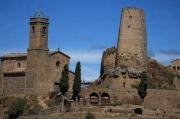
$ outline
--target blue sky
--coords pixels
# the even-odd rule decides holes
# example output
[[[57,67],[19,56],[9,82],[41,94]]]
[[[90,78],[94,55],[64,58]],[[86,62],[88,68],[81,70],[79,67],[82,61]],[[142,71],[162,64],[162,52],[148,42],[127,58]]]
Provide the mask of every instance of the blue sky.
[[[108,47],[115,46],[117,42],[118,37],[118,33],[120,18],[120,14],[123,7],[131,6],[134,7],[139,7],[145,10],[147,26],[148,42],[148,48],[149,54],[152,58],[156,59],[160,62],[167,65],[171,60],[176,58],[180,58],[180,6],[180,0],[0,0],[0,55],[12,52],[25,52],[28,46],[29,40],[29,17],[34,15],[39,7],[43,9],[44,13],[48,16],[50,20],[49,33],[49,50],[55,50],[58,48],[71,56],[71,62],[70,66],[71,70],[74,70],[76,62],[80,60],[82,64],[82,75],[85,80],[91,80],[96,78],[99,76],[100,64],[102,53],[104,49]]]

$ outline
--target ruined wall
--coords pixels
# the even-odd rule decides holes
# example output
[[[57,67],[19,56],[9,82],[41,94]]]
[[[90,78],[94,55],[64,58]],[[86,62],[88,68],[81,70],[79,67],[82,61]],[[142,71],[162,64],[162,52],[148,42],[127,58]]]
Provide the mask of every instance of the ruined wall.
[[[116,52],[116,48],[114,47],[110,48],[109,48],[104,51],[102,59],[102,66],[104,70],[104,73],[109,70],[115,68],[115,62]]]
[[[145,108],[154,109],[160,108],[163,109],[171,109],[180,108],[180,101],[179,103],[180,97],[180,92],[177,90],[161,90],[153,89],[149,89],[147,93],[147,96],[146,96],[143,104]]]
[[[146,27],[144,11],[142,9],[136,8],[132,8],[126,7],[128,8],[123,8],[121,16],[121,20],[120,25],[119,35],[117,47],[116,66],[119,67],[124,67],[126,68],[135,70],[140,72],[145,70],[146,68],[147,49],[147,44]]]

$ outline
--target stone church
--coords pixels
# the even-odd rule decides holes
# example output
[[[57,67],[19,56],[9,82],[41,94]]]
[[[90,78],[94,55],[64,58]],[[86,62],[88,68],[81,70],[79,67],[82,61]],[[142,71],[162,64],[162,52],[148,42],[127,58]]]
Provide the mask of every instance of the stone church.
[[[49,92],[58,90],[58,86],[54,84],[56,84],[59,82],[63,68],[65,64],[69,64],[70,60],[70,56],[62,52],[58,49],[57,51],[49,51],[48,46],[48,34],[49,18],[45,16],[45,14],[40,10],[38,10],[33,17],[30,18],[29,27],[29,48],[27,49],[27,53],[13,53],[5,55],[0,58],[1,62],[0,63],[0,85],[1,93],[2,91],[5,95],[9,95],[40,94],[46,94]],[[72,86],[73,82],[74,74],[72,71],[69,71],[69,91],[72,91]]]

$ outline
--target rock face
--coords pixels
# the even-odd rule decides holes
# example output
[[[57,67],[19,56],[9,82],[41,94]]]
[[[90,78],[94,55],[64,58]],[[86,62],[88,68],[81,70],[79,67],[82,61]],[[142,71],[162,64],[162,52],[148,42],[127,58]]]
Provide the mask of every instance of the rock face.
[[[133,69],[133,73],[134,71],[139,72],[146,71],[147,65],[146,61],[147,57],[147,42],[146,27],[144,11],[142,9],[136,8],[131,8],[127,7],[122,10],[122,14],[121,18],[119,34],[117,46],[116,65],[116,67],[124,67],[131,70],[130,73]]]

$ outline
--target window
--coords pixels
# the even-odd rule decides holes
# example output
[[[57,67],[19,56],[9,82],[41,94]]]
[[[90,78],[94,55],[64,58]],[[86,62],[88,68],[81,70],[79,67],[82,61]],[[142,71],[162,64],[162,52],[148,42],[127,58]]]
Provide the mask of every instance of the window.
[[[129,18],[132,19],[132,16],[130,14]]]
[[[180,70],[180,66],[177,66],[177,70],[179,71]]]
[[[45,35],[46,31],[46,27],[43,27],[42,31]]]
[[[173,66],[173,69],[176,70],[176,66]]]
[[[33,25],[32,27],[32,33],[36,32],[35,31],[35,27]]]
[[[60,63],[60,61],[57,61],[56,64],[57,67],[59,67]]]

